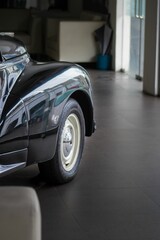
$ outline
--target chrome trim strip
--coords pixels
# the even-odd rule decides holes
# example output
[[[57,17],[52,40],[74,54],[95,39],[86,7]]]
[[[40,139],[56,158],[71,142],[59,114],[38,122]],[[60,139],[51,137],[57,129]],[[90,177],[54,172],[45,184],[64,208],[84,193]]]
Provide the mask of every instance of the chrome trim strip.
[[[27,150],[27,148],[19,150],[18,150],[5,153],[1,153],[0,156],[1,158],[1,156],[5,156],[8,155],[22,152]]]
[[[20,150],[4,153],[0,154],[0,165],[5,166],[9,165],[11,166],[13,164],[19,164],[25,162],[27,162],[28,149],[26,148]]]
[[[24,162],[20,163],[19,163],[7,165],[0,165],[0,175],[10,172],[14,171],[16,168],[16,170],[22,168],[24,168],[26,165],[26,163]]]

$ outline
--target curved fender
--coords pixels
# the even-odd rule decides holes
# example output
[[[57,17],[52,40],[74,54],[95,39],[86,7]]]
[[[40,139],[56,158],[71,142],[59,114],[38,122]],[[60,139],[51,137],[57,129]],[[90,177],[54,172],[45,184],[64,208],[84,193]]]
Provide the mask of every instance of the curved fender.
[[[18,84],[17,88],[13,88],[13,93],[16,95],[20,94],[23,101],[27,110],[28,117],[29,135],[28,163],[29,164],[36,162],[41,162],[49,160],[53,158],[55,152],[57,140],[58,130],[61,115],[65,104],[68,99],[72,94],[78,90],[85,92],[90,96],[90,87],[89,82],[85,79],[85,72],[79,67],[74,65],[68,64],[62,64],[58,63],[57,65],[52,63],[53,64],[49,64],[49,70],[47,70],[47,63],[43,70],[43,66],[40,67],[41,72],[37,70],[37,64],[36,67],[37,74],[36,72],[29,80],[24,74],[18,83],[24,83],[22,84]]]

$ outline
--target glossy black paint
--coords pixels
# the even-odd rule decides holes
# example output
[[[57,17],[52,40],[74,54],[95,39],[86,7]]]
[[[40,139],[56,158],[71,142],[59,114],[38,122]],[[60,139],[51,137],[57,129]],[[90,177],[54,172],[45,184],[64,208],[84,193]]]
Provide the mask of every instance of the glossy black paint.
[[[46,161],[52,159],[55,152],[58,130],[62,112],[65,105],[69,98],[73,98],[78,101],[84,114],[86,126],[86,136],[90,136],[94,130],[93,107],[91,95],[91,89],[89,77],[86,71],[81,67],[75,64],[59,62],[41,63],[33,61],[28,54],[25,48],[21,42],[11,37],[4,36],[0,36],[0,44],[1,58],[2,60],[0,64],[0,165],[9,167],[7,173],[10,169],[9,165],[19,164],[15,166],[24,165]]]

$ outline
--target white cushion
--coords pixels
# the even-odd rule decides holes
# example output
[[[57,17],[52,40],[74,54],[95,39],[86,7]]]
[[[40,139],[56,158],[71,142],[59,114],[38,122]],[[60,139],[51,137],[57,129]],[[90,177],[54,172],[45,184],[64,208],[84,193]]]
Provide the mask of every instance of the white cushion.
[[[33,188],[25,187],[0,187],[0,239],[5,240],[41,240],[41,216],[39,202],[36,193]]]

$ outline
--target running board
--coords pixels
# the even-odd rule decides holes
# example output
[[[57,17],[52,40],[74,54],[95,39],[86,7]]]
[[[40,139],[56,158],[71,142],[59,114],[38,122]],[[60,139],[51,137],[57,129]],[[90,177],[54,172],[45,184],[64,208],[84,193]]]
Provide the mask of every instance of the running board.
[[[22,163],[11,164],[7,165],[1,165],[0,163],[0,177],[6,175],[4,174],[8,174],[17,170],[25,167],[26,166],[26,162],[22,162]]]

